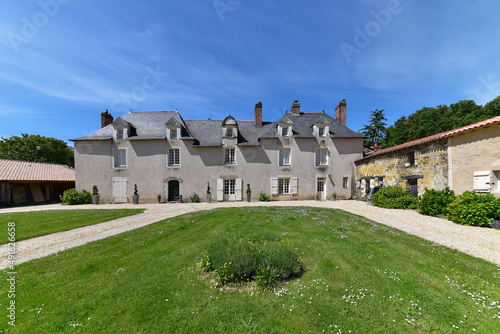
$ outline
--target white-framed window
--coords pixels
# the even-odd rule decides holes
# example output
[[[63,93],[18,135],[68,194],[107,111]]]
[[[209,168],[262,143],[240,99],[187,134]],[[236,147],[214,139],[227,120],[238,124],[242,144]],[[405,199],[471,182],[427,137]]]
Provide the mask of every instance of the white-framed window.
[[[117,168],[126,168],[127,166],[127,153],[126,149],[115,149],[114,152],[114,167]]]
[[[325,137],[325,126],[319,126],[318,129],[318,136],[321,137]]]
[[[121,140],[125,139],[125,129],[124,129],[121,128],[116,130],[116,138],[117,140]]]
[[[349,177],[347,176],[343,176],[343,188],[349,188]]]
[[[287,166],[291,165],[291,159],[290,161],[291,153],[291,148],[280,148],[279,151],[279,165],[282,166]]]
[[[228,127],[226,130],[226,137],[233,137],[233,129],[232,127]]]
[[[278,178],[278,194],[290,194],[290,178]]]
[[[178,148],[169,148],[168,155],[168,166],[179,166],[180,164],[180,149]]]
[[[281,131],[281,135],[284,136],[288,136],[289,132],[289,127],[287,126],[282,126]]]
[[[224,163],[227,164],[234,164],[235,162],[235,148],[225,148],[224,155]]]
[[[235,189],[236,184],[235,179],[224,179],[224,194],[227,195],[231,195],[235,194]]]
[[[173,140],[174,140],[178,139],[179,131],[179,129],[177,128],[171,128],[169,132],[170,132],[170,134],[169,138]]]
[[[315,166],[324,166],[328,165],[328,149],[326,148],[317,148],[315,151]]]

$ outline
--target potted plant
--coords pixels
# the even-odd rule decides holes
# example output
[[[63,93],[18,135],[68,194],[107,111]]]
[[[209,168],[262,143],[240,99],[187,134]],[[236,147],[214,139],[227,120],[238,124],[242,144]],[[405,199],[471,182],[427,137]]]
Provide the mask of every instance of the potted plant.
[[[132,196],[133,202],[133,204],[139,204],[139,196],[137,186],[137,184],[134,184],[134,195]]]
[[[157,196],[158,203],[161,203],[161,195],[160,194],[158,195]]]
[[[180,196],[179,194],[178,203],[183,203],[183,199],[181,194]]]
[[[315,195],[315,199],[317,202],[320,198],[320,194],[317,192]]]
[[[211,203],[211,198],[210,185],[208,181],[207,183],[206,199],[207,204],[208,203]]]
[[[98,192],[98,188],[95,184],[92,189],[92,204],[97,205],[99,204],[99,200],[100,196]]]
[[[335,201],[336,201],[337,194],[335,193],[337,192],[333,192],[332,195],[332,200]]]
[[[247,197],[247,202],[251,202],[251,192],[250,185],[248,182],[246,191]]]

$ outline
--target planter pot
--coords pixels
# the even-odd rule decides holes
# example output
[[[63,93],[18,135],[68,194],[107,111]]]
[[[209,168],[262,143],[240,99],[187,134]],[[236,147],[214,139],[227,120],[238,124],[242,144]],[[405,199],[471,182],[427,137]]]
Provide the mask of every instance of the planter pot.
[[[248,192],[247,195],[247,202],[251,202],[251,192]]]
[[[492,220],[491,225],[491,227],[496,229],[500,229],[500,220]]]
[[[335,201],[336,201],[336,197],[332,197],[332,200]]]
[[[99,204],[100,195],[92,195],[92,204],[97,205]]]
[[[211,203],[211,194],[207,194],[206,197],[206,201],[207,203]]]
[[[133,203],[134,204],[139,204],[139,195],[132,195]]]

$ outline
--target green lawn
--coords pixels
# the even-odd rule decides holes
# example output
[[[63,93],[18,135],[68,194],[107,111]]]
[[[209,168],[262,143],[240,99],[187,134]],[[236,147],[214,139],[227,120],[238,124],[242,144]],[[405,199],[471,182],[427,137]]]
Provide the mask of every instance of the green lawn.
[[[11,333],[265,333],[445,333],[500,333],[500,267],[352,214],[337,210],[301,207],[253,207],[220,209],[183,215],[18,266],[15,286],[16,316],[15,328],[7,324],[6,307],[10,301],[7,295],[7,271],[1,271],[0,331]],[[197,275],[195,268],[205,246],[218,236],[236,233],[245,235],[256,231],[269,231],[290,239],[301,252],[306,271],[300,278],[284,283],[276,292],[248,291],[222,291]]]
[[[57,210],[9,213],[0,214],[0,225],[4,231],[0,240],[0,244],[8,243],[7,224],[11,222],[15,223],[15,240],[19,241],[48,234],[58,232],[69,230],[80,227],[96,224],[123,217],[134,215],[144,212],[144,209],[96,209],[88,210],[77,209],[73,210]]]

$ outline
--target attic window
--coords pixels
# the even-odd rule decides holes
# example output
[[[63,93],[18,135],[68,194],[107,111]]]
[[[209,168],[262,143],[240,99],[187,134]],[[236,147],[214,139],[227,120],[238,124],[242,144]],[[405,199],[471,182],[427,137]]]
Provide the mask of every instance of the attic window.
[[[320,137],[324,137],[325,135],[325,128],[324,126],[320,126],[319,128],[318,126],[318,134]]]
[[[288,136],[289,131],[289,127],[288,126],[284,126],[280,129],[282,130],[281,133],[282,136]]]
[[[117,129],[116,132],[116,136],[117,140],[123,140],[124,138],[124,129]]]
[[[174,140],[178,138],[178,129],[176,128],[171,128],[170,131],[170,139],[174,139]]]
[[[229,137],[233,137],[233,129],[232,127],[228,127],[226,131],[226,136]]]
[[[415,152],[412,152],[408,153],[407,157],[408,161],[408,166],[414,166],[415,164]]]

